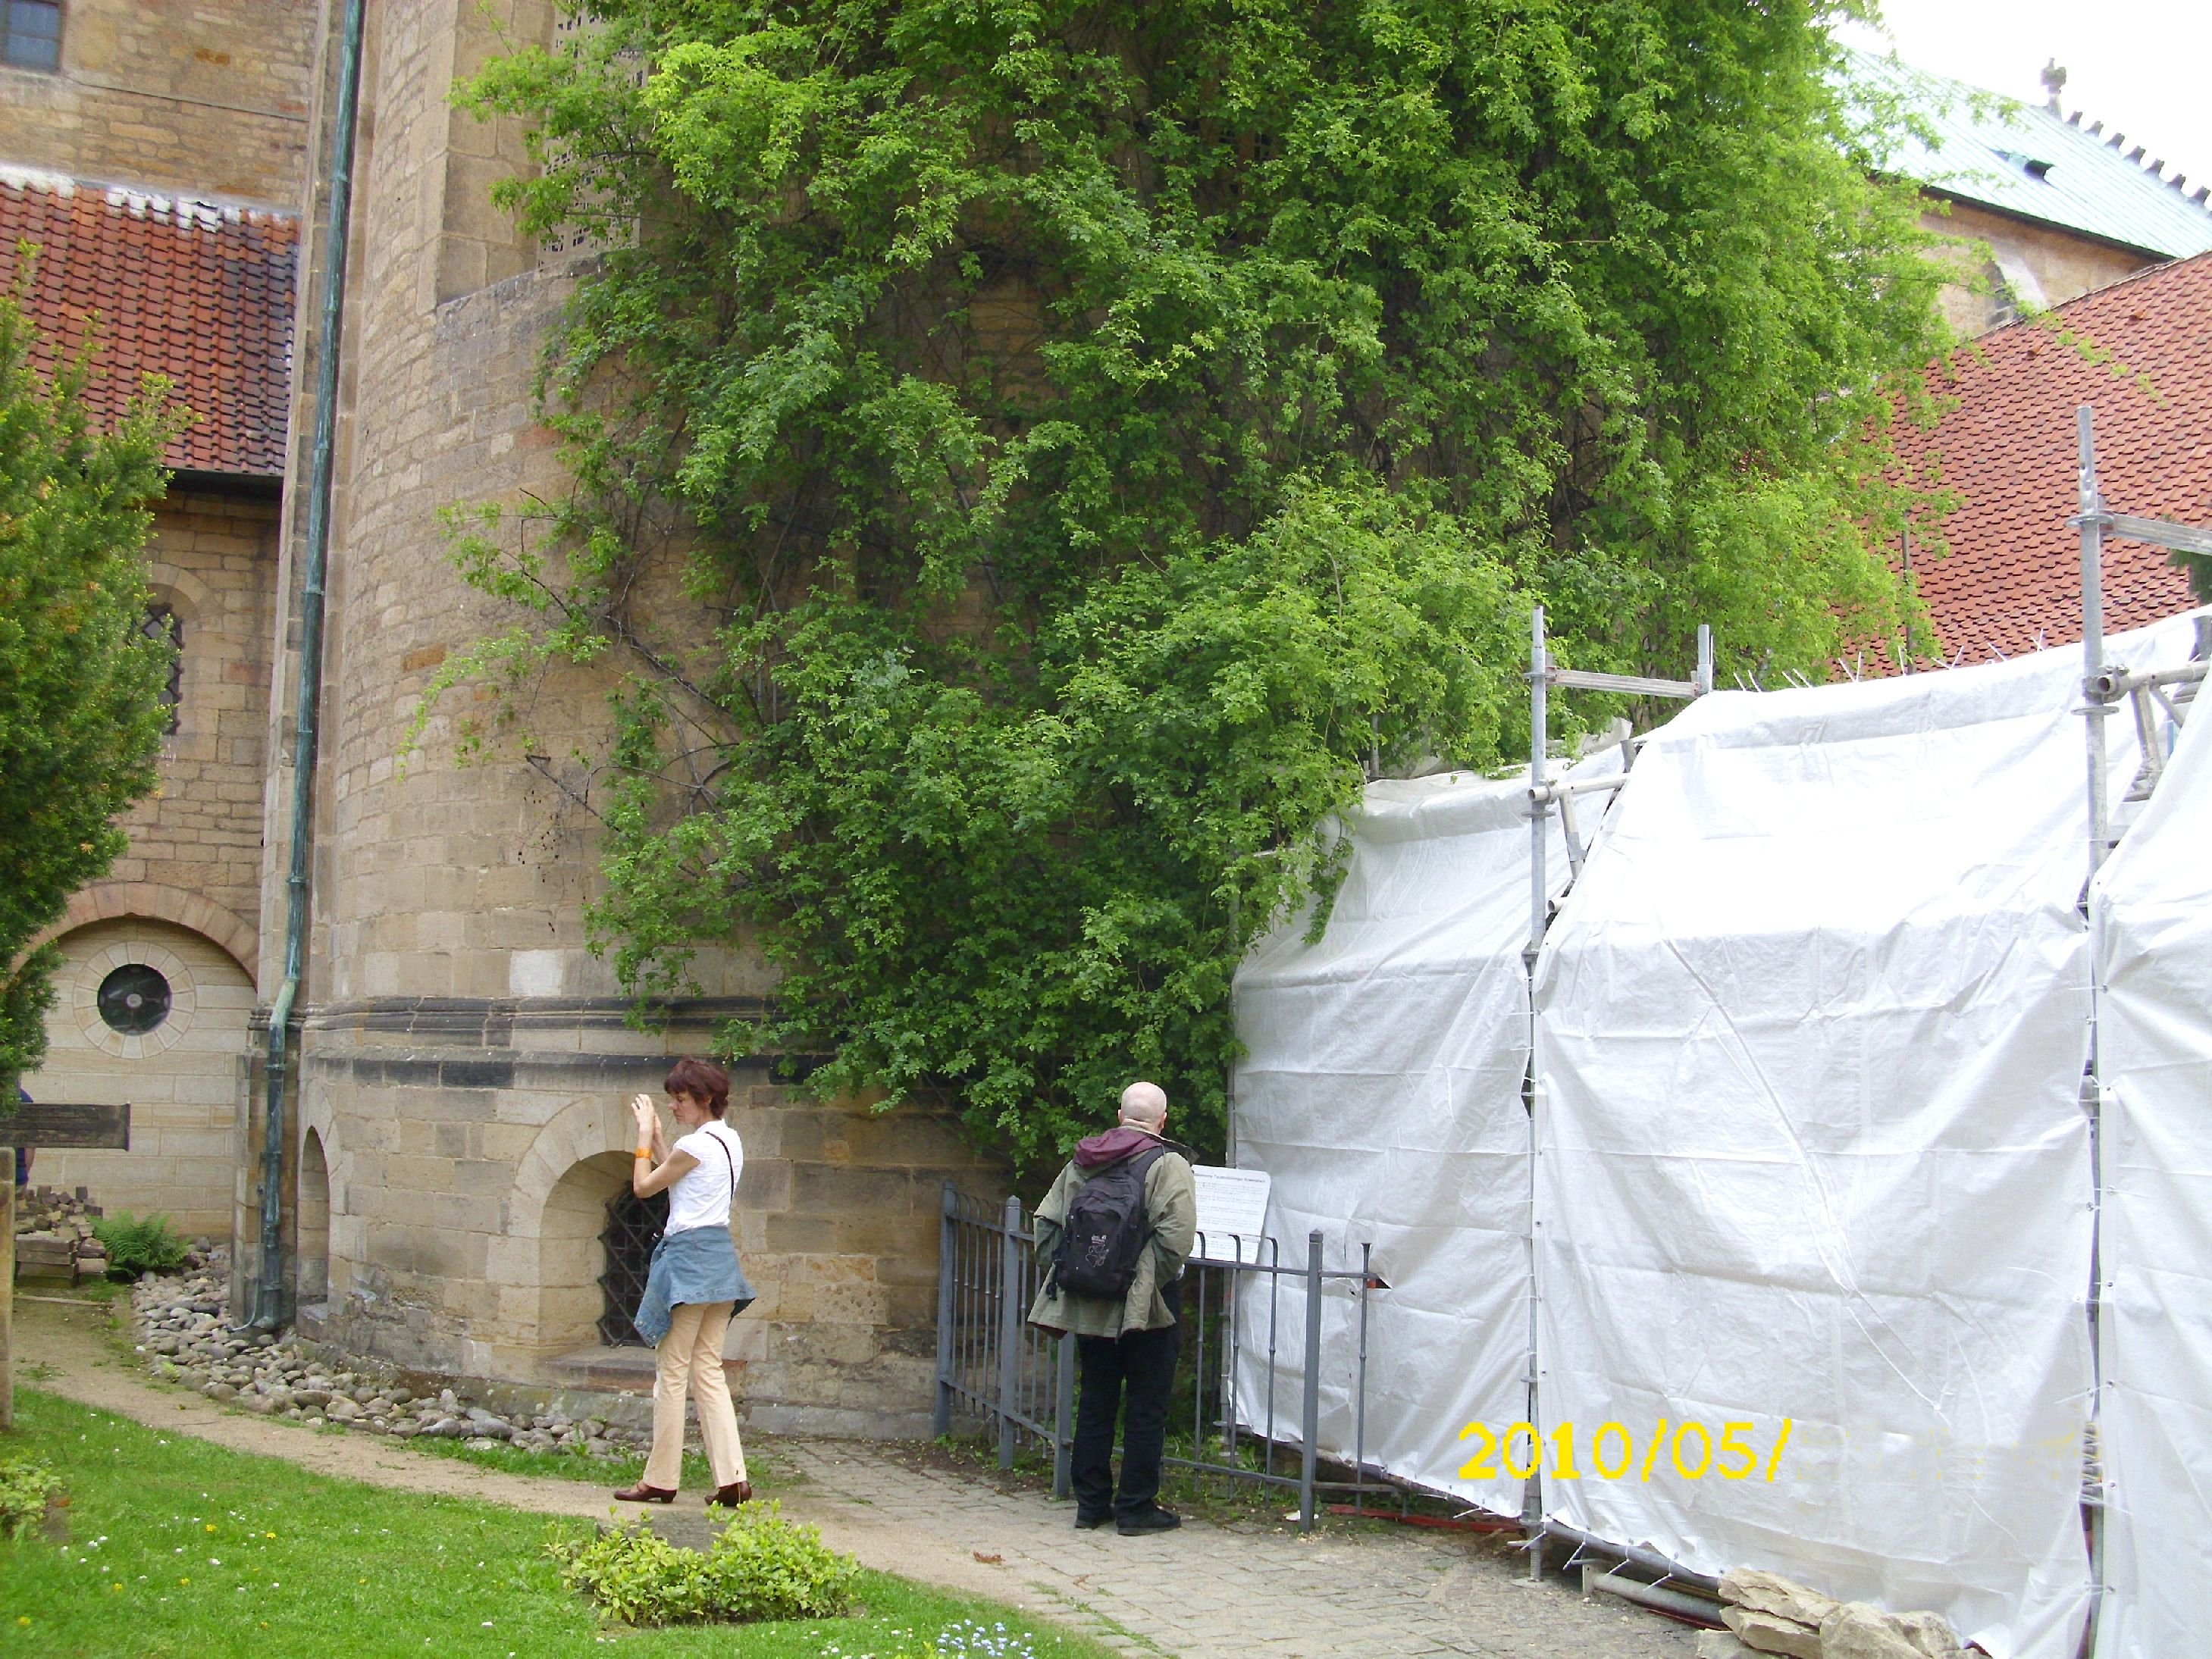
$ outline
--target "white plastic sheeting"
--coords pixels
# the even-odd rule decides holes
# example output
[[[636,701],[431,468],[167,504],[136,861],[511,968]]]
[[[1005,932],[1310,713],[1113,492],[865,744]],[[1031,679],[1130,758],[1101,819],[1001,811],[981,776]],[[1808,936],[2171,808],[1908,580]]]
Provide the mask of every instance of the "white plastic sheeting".
[[[1708,697],[1652,737],[1538,964],[1538,1337],[1543,1427],[1624,1425],[1639,1459],[1630,1478],[1547,1481],[1547,1511],[1591,1534],[1648,1546],[1700,1571],[1767,1567],[1847,1598],[1939,1611],[2000,1658],[2070,1659],[2090,1594],[2079,1506],[2081,1441],[2093,1376],[2085,1315],[2093,1227],[2088,1134],[2080,1096],[2090,1035],[2086,930],[2076,907],[2087,868],[2079,656],[2056,652],[1968,670],[1870,684]],[[1644,1479],[1642,1455],[1661,1419],[1719,1439],[1729,1422],[1761,1457],[1746,1479],[1682,1478],[1669,1447]],[[2138,666],[2186,654],[2187,622],[2115,640],[2115,654]],[[1787,1417],[1792,1434],[1773,1481],[1763,1467]]]
[[[2086,1323],[2094,1194],[2080,1084],[2089,1042],[2088,939],[2076,907],[2087,861],[2079,655],[2072,650],[1908,680],[1705,698],[1650,739],[1547,942],[1538,975],[1539,1151],[1532,1172],[1519,1088],[1528,1027],[1521,964],[1528,908],[1524,784],[1458,780],[1376,787],[1356,823],[1348,879],[1322,943],[1273,938],[1239,975],[1238,1162],[1275,1175],[1273,1232],[1291,1255],[1319,1226],[1340,1268],[1367,1238],[1392,1289],[1371,1301],[1368,1459],[1419,1483],[1514,1512],[1517,1479],[1460,1480],[1462,1424],[1523,1418],[1527,1194],[1534,1184],[1541,1428],[1572,1426],[1577,1480],[1545,1455],[1547,1515],[1708,1571],[1762,1566],[1898,1609],[1935,1607],[2000,1659],[2069,1659],[2091,1595],[2077,1497],[2092,1374]],[[2119,1194],[2108,1441],[2119,1501],[2104,1656],[2185,1652],[2209,1625],[2212,1453],[2212,1155],[2205,1154],[2212,952],[2203,866],[2212,738],[2197,732],[2113,869],[2112,971],[2107,1073],[2121,1097]],[[1340,1282],[1328,1296],[1322,1448],[1349,1454],[1354,1299]],[[1759,1459],[1744,1480],[1678,1474],[1670,1431],[1687,1420],[1718,1441],[1733,1424]],[[1291,1279],[1279,1297],[1277,1430],[1294,1437],[1302,1303]],[[2111,656],[2139,669],[2183,660],[2192,628],[2185,618],[2111,641]],[[1256,1425],[1269,1404],[1248,1316],[1238,1412]],[[1610,1423],[1635,1450],[1628,1473],[1600,1479],[1591,1438]],[[2136,762],[2124,713],[2111,720],[2116,798]],[[1662,1417],[1670,1444],[1644,1476],[1642,1458]],[[1791,1437],[1771,1482],[1764,1469],[1786,1416]]]
[[[1349,861],[1322,939],[1307,945],[1302,922],[1281,930],[1257,948],[1237,975],[1238,1031],[1248,1053],[1236,1075],[1236,1161],[1273,1176],[1271,1231],[1288,1263],[1303,1264],[1309,1230],[1323,1230],[1330,1268],[1356,1266],[1358,1244],[1369,1241],[1392,1288],[1371,1299],[1365,1456],[1390,1473],[1511,1514],[1522,1508],[1519,1480],[1462,1481],[1459,1431],[1468,1420],[1510,1421],[1526,1415],[1528,1121],[1522,1097],[1529,1025],[1523,951],[1530,928],[1528,801],[1526,775],[1503,782],[1462,775],[1370,786],[1363,811],[1348,823]],[[1277,1321],[1274,1418],[1285,1438],[1297,1435],[1305,1301],[1298,1280],[1247,1287],[1237,1391],[1241,1420],[1257,1426],[1267,1420],[1266,1322]],[[1319,1446],[1347,1460],[1355,1449],[1352,1367],[1358,1310],[1348,1282],[1334,1281],[1326,1297]],[[1568,867],[1555,823],[1547,865],[1561,885]]]
[[[2108,1595],[2098,1626],[2098,1659],[2182,1659],[2212,1647],[2212,691],[2204,692],[2154,798],[2099,880],[2106,994],[2099,1024],[2100,1068],[2106,1086],[2103,1268],[2105,1272],[2103,1442],[2109,1484],[2106,1558]]]

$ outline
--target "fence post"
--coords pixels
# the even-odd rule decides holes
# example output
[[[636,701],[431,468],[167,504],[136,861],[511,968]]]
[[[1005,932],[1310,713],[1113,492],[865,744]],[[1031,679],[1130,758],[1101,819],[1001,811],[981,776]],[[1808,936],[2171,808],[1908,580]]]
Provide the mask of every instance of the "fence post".
[[[998,1406],[999,1431],[999,1462],[1001,1470],[1011,1470],[1014,1459],[1016,1432],[1015,1413],[1018,1407],[1019,1344],[1024,1309],[1021,1306],[1022,1271],[1020,1241],[1022,1206],[1018,1197],[1012,1194],[1006,1199],[1002,1218],[1002,1265],[1000,1304]]]
[[[933,1415],[933,1434],[942,1438],[951,1432],[953,1396],[952,1375],[957,1305],[957,1198],[953,1182],[946,1180],[942,1191],[936,1344],[936,1386]]]
[[[1305,1274],[1306,1310],[1301,1433],[1303,1441],[1299,1485],[1301,1530],[1310,1532],[1315,1525],[1319,1386],[1322,1313],[1322,1233],[1317,1229],[1310,1232],[1307,1270]]]
[[[0,1430],[13,1428],[14,1422],[12,1344],[12,1310],[15,1273],[15,1171],[16,1152],[11,1147],[0,1146]]]
[[[1075,1386],[1076,1338],[1072,1332],[1059,1338],[1056,1342],[1054,1456],[1053,1494],[1057,1500],[1072,1497],[1072,1455]]]

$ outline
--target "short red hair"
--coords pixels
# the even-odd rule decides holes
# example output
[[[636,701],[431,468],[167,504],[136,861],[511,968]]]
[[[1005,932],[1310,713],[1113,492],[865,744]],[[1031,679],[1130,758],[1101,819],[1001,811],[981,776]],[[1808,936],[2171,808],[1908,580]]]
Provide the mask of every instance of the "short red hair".
[[[676,1060],[664,1079],[664,1091],[671,1095],[682,1092],[706,1101],[711,1115],[718,1119],[726,1115],[731,1080],[726,1070],[711,1061],[687,1056]]]

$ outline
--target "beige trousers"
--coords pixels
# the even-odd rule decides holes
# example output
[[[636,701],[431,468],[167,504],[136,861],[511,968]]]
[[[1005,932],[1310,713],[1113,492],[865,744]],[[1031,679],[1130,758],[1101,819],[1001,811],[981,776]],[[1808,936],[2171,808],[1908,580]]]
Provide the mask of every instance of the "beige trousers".
[[[739,1433],[723,1366],[723,1345],[735,1304],[727,1301],[711,1304],[684,1304],[673,1307],[672,1322],[658,1347],[653,1404],[653,1438],[642,1480],[646,1485],[666,1491],[679,1487],[687,1388],[696,1406],[702,1436],[715,1486],[720,1488],[747,1479]]]

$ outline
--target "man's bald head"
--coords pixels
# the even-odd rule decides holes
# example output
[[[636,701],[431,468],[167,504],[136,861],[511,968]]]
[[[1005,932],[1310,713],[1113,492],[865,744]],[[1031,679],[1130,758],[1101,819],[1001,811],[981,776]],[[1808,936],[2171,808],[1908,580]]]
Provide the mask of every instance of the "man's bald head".
[[[1167,1096],[1159,1086],[1148,1081],[1139,1081],[1129,1085],[1121,1095],[1119,1116],[1121,1122],[1157,1133],[1164,1125],[1168,1109]]]

